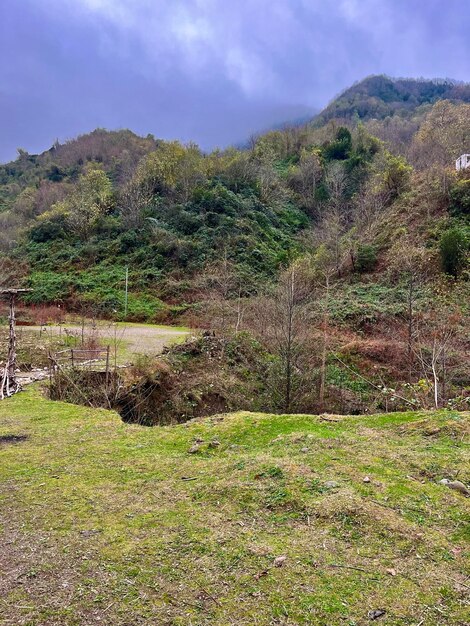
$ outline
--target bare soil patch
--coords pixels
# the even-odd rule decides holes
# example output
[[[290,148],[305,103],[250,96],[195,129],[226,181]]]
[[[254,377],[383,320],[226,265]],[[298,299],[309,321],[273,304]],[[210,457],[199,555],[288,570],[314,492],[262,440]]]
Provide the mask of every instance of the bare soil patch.
[[[22,435],[6,434],[8,435],[4,435],[0,436],[0,447],[3,446],[21,443],[22,442],[28,439],[28,435]]]

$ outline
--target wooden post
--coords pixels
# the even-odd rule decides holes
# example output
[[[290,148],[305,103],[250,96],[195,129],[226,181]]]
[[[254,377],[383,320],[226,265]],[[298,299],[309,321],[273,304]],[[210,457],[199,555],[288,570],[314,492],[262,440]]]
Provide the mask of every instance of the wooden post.
[[[30,291],[25,289],[1,289],[0,294],[8,296],[9,306],[9,330],[8,353],[3,372],[1,376],[0,387],[0,399],[8,398],[22,389],[16,378],[17,359],[16,350],[16,335],[15,312],[16,295],[21,292]]]
[[[9,338],[8,361],[9,370],[8,375],[12,389],[12,393],[15,393],[18,389],[19,385],[16,380],[16,338],[15,301],[16,297],[15,293],[10,295],[9,320]]]
[[[110,351],[110,347],[108,344],[107,348],[106,357],[106,383],[108,386],[109,380],[109,363]]]
[[[15,319],[15,300],[16,294],[11,292],[12,293],[8,293],[9,299],[9,334],[8,351],[4,369],[0,391],[0,399],[4,399],[5,397],[9,397],[20,390],[20,386],[16,379],[16,342]]]
[[[129,269],[130,268],[126,267],[125,280],[125,306],[124,315],[124,319],[125,321],[127,317],[128,305],[128,287]]]

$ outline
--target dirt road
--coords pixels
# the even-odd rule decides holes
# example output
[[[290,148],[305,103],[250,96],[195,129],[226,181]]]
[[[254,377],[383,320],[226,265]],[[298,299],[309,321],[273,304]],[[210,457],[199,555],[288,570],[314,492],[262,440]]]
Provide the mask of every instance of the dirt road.
[[[161,353],[164,348],[173,343],[181,341],[190,334],[190,330],[186,328],[145,324],[100,322],[95,324],[87,323],[82,330],[81,324],[70,324],[43,326],[22,326],[17,329],[19,333],[33,333],[45,340],[48,336],[53,337],[61,336],[65,338],[74,336],[80,338],[83,334],[86,338],[95,337],[101,343],[116,346],[121,359],[126,360],[134,354],[146,354],[151,356]]]

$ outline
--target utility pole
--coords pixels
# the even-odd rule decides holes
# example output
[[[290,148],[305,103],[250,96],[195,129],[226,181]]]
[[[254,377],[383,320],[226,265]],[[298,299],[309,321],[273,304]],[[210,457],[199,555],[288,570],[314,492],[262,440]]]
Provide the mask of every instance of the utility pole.
[[[125,281],[125,300],[124,315],[124,319],[128,318],[127,317],[128,305],[128,266],[126,266]]]

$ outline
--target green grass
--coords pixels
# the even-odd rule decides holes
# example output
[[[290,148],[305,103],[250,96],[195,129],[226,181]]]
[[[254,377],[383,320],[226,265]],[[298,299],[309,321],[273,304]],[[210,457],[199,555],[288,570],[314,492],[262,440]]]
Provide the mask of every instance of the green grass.
[[[210,418],[175,427],[148,428],[124,424],[116,413],[46,401],[35,388],[0,403],[0,435],[28,435],[28,440],[0,446],[1,548],[0,616],[5,624],[52,625],[129,624],[196,625],[368,625],[368,610],[385,609],[380,625],[468,625],[470,576],[469,500],[437,483],[443,477],[456,475],[466,483],[470,478],[469,442],[470,416],[450,411],[327,418],[305,415],[288,416],[241,413]],[[287,556],[281,567],[275,567],[276,556]],[[187,452],[200,439],[198,453]]]

